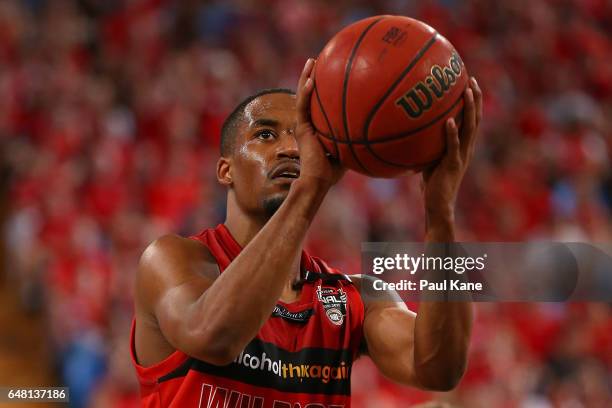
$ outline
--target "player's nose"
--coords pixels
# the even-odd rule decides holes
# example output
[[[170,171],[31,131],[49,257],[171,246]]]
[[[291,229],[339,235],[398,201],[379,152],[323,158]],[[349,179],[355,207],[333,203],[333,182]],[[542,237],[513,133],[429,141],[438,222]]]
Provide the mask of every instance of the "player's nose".
[[[299,159],[299,153],[298,144],[293,131],[289,130],[281,133],[279,140],[276,153],[279,158],[286,157],[295,159]]]

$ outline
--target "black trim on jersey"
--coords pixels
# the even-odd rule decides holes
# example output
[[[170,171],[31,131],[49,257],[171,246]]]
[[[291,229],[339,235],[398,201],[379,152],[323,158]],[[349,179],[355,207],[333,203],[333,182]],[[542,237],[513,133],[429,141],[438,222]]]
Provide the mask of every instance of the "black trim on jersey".
[[[334,395],[350,395],[350,374],[352,363],[352,352],[348,349],[304,348],[297,352],[291,352],[280,348],[272,343],[264,342],[258,339],[254,339],[234,362],[225,366],[218,366],[193,358],[187,359],[183,364],[173,371],[158,379],[159,383],[173,379],[183,377],[191,370],[214,376],[225,378],[255,386],[273,389],[282,392]]]
[[[346,281],[352,284],[352,281],[349,276],[341,273],[320,273],[306,270],[302,272],[303,277],[291,285],[294,290],[300,290],[306,282],[314,282],[320,279],[324,283],[331,282]]]
[[[345,281],[352,282],[349,276],[344,274],[338,273],[334,274],[328,273],[321,273],[310,271],[306,271],[303,280],[309,282],[315,281],[320,279],[324,282],[330,282]]]

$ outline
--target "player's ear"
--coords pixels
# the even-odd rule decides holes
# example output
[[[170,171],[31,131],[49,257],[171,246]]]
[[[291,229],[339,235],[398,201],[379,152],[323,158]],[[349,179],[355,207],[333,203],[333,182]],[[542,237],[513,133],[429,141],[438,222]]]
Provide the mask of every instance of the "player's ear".
[[[217,163],[217,169],[216,171],[217,175],[217,179],[219,183],[228,187],[232,185],[231,164],[231,159],[224,157],[220,157]]]

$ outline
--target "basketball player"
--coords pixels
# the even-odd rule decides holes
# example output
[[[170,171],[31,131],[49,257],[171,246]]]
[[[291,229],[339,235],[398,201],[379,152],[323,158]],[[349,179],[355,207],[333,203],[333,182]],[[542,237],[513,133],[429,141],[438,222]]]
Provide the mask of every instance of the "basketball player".
[[[358,354],[367,354],[385,376],[399,383],[428,390],[446,391],[455,387],[464,372],[472,321],[470,302],[422,302],[417,316],[400,301],[363,302],[359,289],[365,278],[344,275],[301,249],[307,232],[327,192],[343,174],[343,170],[328,159],[317,139],[309,115],[314,60],[309,59],[301,75],[296,96],[287,90],[267,90],[247,99],[228,118],[222,130],[221,155],[217,164],[217,180],[228,189],[226,222],[189,239],[167,234],[154,242],[143,253],[136,280],[134,320],[130,347],[141,387],[143,407],[334,408],[350,406],[350,369]],[[473,151],[475,137],[481,115],[481,92],[473,77],[464,95],[465,106],[461,136],[453,120],[447,121],[447,151],[441,162],[424,176],[424,196],[427,219],[426,242],[454,242],[454,201]]]

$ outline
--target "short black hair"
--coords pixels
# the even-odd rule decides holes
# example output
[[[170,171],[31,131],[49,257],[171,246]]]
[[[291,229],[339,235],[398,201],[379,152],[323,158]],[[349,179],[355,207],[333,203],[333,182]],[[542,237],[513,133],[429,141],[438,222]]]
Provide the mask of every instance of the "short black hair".
[[[285,88],[268,88],[258,91],[258,92],[247,97],[239,103],[235,109],[230,113],[222,125],[220,145],[221,156],[227,157],[231,155],[234,149],[236,132],[237,125],[243,117],[246,106],[256,99],[264,95],[280,93],[285,94],[295,95],[295,91]]]

